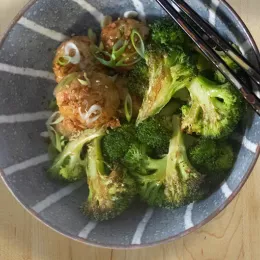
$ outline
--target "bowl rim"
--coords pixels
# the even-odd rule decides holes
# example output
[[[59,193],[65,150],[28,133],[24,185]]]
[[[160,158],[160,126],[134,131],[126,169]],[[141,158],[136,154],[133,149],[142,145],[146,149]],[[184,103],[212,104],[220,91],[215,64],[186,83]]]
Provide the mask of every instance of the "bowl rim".
[[[240,191],[244,185],[251,174],[257,162],[260,155],[260,145],[258,144],[255,158],[252,162],[249,168],[236,189],[232,193],[228,199],[204,220],[190,228],[187,229],[175,235],[162,240],[145,244],[121,246],[122,245],[109,245],[100,243],[96,243],[70,234],[60,230],[52,224],[45,220],[44,220],[28,206],[25,205],[14,193],[14,192],[9,185],[4,171],[0,167],[0,176],[3,182],[9,191],[13,196],[26,211],[30,213],[33,217],[52,230],[60,234],[61,235],[86,245],[93,246],[101,248],[114,249],[138,249],[150,247],[167,243],[171,242],[187,235],[197,230],[203,226],[208,223],[227,207],[230,204]],[[251,33],[246,25],[240,16],[229,3],[226,2],[226,0],[219,0],[224,6],[228,10],[234,15],[239,22],[248,40],[254,51],[256,58],[257,66],[260,67],[260,53],[258,49],[257,45]],[[30,0],[17,14],[4,32],[0,38],[0,50],[3,44],[12,28],[16,25],[19,19],[23,16],[25,12],[29,10],[38,0]]]

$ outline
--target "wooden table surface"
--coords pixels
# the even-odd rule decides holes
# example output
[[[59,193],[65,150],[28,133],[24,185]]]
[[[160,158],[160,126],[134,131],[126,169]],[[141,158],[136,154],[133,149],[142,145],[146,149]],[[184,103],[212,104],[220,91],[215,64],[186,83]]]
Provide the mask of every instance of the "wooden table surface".
[[[250,178],[240,193],[228,207],[217,217],[212,221],[197,231],[178,240],[167,244],[144,249],[132,250],[118,250],[102,249],[85,245],[66,238],[45,226],[35,219],[24,210],[12,196],[4,185],[0,181],[0,260],[118,260],[174,260],[178,259],[189,260],[191,259],[196,260],[212,259],[217,260],[260,260],[260,190],[259,186],[260,182],[260,159]],[[254,36],[259,47],[260,45],[260,0],[230,0],[228,1],[242,17]],[[0,0],[0,33],[1,35],[12,19],[16,14],[28,0]]]

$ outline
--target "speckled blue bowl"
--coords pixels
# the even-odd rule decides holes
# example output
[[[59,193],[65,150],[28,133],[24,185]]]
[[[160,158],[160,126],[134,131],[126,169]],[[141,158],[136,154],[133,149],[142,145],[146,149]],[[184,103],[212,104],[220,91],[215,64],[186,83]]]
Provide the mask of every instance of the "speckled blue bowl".
[[[14,23],[2,40],[0,54],[0,148],[0,162],[2,179],[13,194],[25,208],[43,222],[57,231],[74,239],[90,244],[108,247],[123,248],[146,246],[178,238],[196,229],[206,223],[219,213],[234,197],[239,191],[248,177],[259,155],[260,129],[260,120],[251,110],[246,113],[240,129],[233,137],[239,149],[238,156],[233,169],[229,177],[218,190],[206,199],[175,210],[157,209],[152,209],[142,204],[135,205],[119,217],[110,221],[99,223],[92,222],[82,215],[78,206],[86,199],[88,192],[87,185],[81,182],[68,185],[52,182],[46,177],[46,169],[48,165],[48,158],[46,152],[46,146],[40,134],[45,131],[45,120],[49,115],[47,103],[51,97],[55,84],[52,72],[52,60],[56,49],[62,40],[72,35],[85,35],[90,27],[99,31],[99,23],[103,15],[122,16],[125,11],[138,10],[141,19],[151,20],[159,16],[165,15],[154,0],[87,0],[33,0],[16,19]],[[251,36],[240,19],[224,1],[198,0],[189,0],[188,2],[198,13],[215,26],[221,35],[239,45],[244,55],[257,67],[259,55],[255,44]]]

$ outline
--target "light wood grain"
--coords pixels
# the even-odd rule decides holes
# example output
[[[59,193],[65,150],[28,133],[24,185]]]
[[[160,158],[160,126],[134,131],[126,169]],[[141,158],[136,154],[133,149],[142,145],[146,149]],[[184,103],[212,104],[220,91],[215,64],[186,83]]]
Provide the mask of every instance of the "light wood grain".
[[[260,181],[260,160],[245,186],[233,202],[215,219],[197,231],[183,238],[171,243],[150,248],[135,250],[118,250],[102,249],[84,245],[66,238],[43,225],[28,214],[16,201],[2,183],[0,183],[0,260],[111,260],[225,260],[256,260],[260,259],[260,191],[259,187]],[[242,17],[254,36],[259,47],[260,45],[260,0],[229,0],[228,1]],[[0,35],[13,17],[18,11],[28,0],[0,0]]]

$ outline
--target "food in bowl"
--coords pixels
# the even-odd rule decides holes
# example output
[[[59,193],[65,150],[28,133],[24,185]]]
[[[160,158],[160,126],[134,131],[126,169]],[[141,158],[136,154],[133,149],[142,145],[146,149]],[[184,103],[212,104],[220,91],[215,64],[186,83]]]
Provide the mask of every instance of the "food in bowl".
[[[99,44],[96,34],[90,29],[87,36],[76,36],[65,42],[58,48],[53,64],[53,68],[58,84],[54,90],[55,99],[51,102],[54,112],[47,122],[49,137],[49,152],[52,162],[49,173],[52,178],[71,182],[86,178],[89,186],[89,196],[81,207],[83,213],[92,219],[99,221],[114,218],[126,210],[137,197],[153,207],[177,208],[205,197],[223,181],[233,166],[236,153],[228,140],[240,121],[245,104],[239,93],[212,64],[199,53],[195,46],[176,24],[167,18],[160,19],[149,25],[130,18],[120,18],[115,21],[107,17],[101,32]],[[229,61],[230,68],[238,69]],[[224,60],[228,59],[224,54],[220,53]]]

